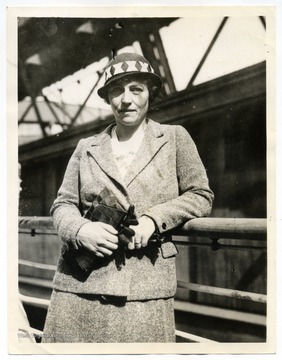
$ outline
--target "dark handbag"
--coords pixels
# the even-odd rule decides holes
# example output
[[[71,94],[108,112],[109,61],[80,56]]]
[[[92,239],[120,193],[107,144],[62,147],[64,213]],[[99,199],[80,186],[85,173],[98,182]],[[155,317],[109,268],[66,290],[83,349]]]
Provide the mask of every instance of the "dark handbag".
[[[124,247],[129,243],[129,238],[135,235],[133,230],[128,226],[139,224],[134,213],[134,206],[131,204],[126,212],[114,196],[106,188],[93,202],[84,217],[92,221],[99,221],[113,226],[118,232],[118,236],[119,240],[118,249],[115,251],[114,256],[117,268],[120,269],[125,263],[125,251]],[[90,273],[92,271],[97,260],[90,252],[86,251],[82,248],[74,249],[67,248],[62,255],[64,259],[69,263],[74,264],[86,273]]]

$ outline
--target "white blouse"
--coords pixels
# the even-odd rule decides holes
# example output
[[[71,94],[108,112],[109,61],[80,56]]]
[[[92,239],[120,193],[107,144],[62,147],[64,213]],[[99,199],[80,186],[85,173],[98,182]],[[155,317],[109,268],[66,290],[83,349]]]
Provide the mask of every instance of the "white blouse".
[[[136,131],[131,138],[125,141],[119,141],[116,132],[116,126],[112,128],[111,137],[111,142],[114,158],[118,166],[120,172],[123,178],[124,178],[131,164],[133,159],[139,148],[142,142],[144,135],[145,121]]]

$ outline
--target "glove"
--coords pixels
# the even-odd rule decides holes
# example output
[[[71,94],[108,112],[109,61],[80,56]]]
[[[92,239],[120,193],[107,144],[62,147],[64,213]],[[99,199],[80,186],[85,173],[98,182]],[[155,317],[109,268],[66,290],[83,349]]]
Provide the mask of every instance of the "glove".
[[[98,203],[92,204],[85,217],[92,221],[100,221],[112,225],[117,231],[118,229],[119,245],[115,253],[115,258],[118,270],[120,269],[122,264],[125,264],[125,260],[124,247],[130,242],[130,238],[136,234],[129,226],[139,224],[134,213],[134,206],[130,205],[127,211],[121,209],[121,208],[113,196],[108,196],[105,200]],[[82,248],[75,250],[68,248],[63,252],[63,258],[70,263],[78,265],[80,269],[87,273],[91,272],[95,263],[97,260],[90,254],[85,253]]]
[[[119,235],[118,233],[119,240],[121,244],[126,245],[131,242],[130,241],[130,237],[131,239],[135,234],[134,230],[129,227],[131,225],[138,225],[138,221],[135,214],[134,213],[134,205],[130,205],[129,209],[128,210],[127,215],[120,224],[119,229]]]

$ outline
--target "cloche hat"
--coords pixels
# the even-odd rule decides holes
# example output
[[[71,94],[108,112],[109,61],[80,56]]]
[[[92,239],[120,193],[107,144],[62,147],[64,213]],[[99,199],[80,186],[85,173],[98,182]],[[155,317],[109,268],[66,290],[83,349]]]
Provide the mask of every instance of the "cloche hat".
[[[142,56],[135,53],[121,53],[113,58],[106,67],[104,72],[105,80],[104,86],[98,89],[98,95],[102,98],[108,101],[108,89],[111,84],[116,81],[124,77],[134,76],[150,80],[153,90],[153,94],[149,95],[154,98],[160,90],[162,86],[162,81],[160,77],[156,74],[155,74],[153,69],[149,62]]]

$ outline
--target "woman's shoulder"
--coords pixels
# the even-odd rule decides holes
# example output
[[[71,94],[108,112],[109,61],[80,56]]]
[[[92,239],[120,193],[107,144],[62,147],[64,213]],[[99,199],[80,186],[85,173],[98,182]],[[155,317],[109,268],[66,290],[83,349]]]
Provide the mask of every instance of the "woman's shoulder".
[[[81,138],[78,142],[78,143],[77,147],[84,148],[89,146],[90,145],[94,144],[101,139],[109,135],[113,124],[111,124],[98,133],[96,133],[90,136],[83,138]]]
[[[183,148],[184,149],[192,149],[196,146],[195,145],[194,141],[189,133],[184,126],[177,124],[163,124],[152,121],[154,123],[153,126],[158,131],[154,130],[155,134],[163,135],[167,138],[169,142],[173,142],[175,147],[175,148],[179,149]]]
[[[176,124],[165,124],[157,122],[153,120],[149,119],[150,124],[151,122],[151,126],[152,126],[159,130],[164,132],[165,133],[174,134],[177,136],[181,136],[188,134],[188,132],[182,125]]]

